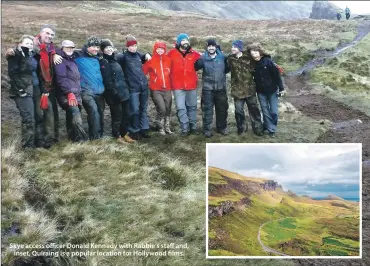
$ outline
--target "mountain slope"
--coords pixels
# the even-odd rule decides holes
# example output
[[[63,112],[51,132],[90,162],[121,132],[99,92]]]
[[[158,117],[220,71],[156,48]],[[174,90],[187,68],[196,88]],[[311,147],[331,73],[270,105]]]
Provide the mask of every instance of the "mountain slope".
[[[298,255],[305,255],[358,254],[359,220],[359,204],[335,198],[324,200],[314,200],[306,196],[299,196],[291,191],[285,192],[276,181],[264,179],[247,177],[214,167],[208,167],[209,180],[208,193],[209,256],[232,255],[253,255],[257,256],[270,255],[266,248],[258,242],[258,229],[266,223],[261,230],[261,238],[265,245],[283,253]],[[321,241],[326,241],[338,243],[348,243],[348,250],[340,250],[344,245],[334,246],[329,244],[320,251],[314,248]],[[315,230],[315,236],[311,235],[316,225],[319,229]],[[269,223],[280,219],[281,222]],[[292,216],[292,220],[285,220]],[[275,232],[282,232],[274,236]],[[341,234],[337,228],[341,228]]]
[[[145,5],[146,7],[161,10],[170,10],[179,11],[194,12],[217,18],[236,19],[249,19],[253,20],[258,19],[301,19],[309,17],[311,10],[313,1],[140,1],[140,5]]]

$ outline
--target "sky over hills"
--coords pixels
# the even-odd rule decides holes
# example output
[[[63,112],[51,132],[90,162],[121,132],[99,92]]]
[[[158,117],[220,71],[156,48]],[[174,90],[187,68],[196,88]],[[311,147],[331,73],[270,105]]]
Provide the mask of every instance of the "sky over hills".
[[[329,194],[333,194],[345,198],[359,198],[360,170],[360,146],[356,145],[340,144],[331,145],[307,144],[251,145],[234,145],[225,144],[221,145],[208,145],[208,165],[217,167],[251,177],[258,177],[272,179],[278,182],[282,185],[284,190],[290,189],[300,195],[304,194],[313,197],[324,197]]]

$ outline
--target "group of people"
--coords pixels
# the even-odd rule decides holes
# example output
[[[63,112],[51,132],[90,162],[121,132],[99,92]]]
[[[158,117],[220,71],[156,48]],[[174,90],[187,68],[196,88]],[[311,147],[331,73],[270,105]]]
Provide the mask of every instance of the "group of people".
[[[64,40],[59,48],[55,47],[52,41],[55,35],[55,27],[45,24],[37,36],[23,35],[15,48],[8,49],[6,54],[11,85],[10,95],[14,100],[22,118],[22,144],[23,148],[43,147],[48,148],[59,140],[59,119],[57,103],[66,113],[66,122],[68,138],[73,141],[97,140],[103,136],[105,103],[110,107],[112,136],[120,142],[131,143],[144,138],[150,138],[147,112],[149,93],[157,110],[156,127],[161,135],[172,134],[170,119],[173,93],[182,137],[197,133],[197,71],[202,70],[202,84],[201,103],[204,137],[212,137],[212,125],[214,108],[216,115],[216,131],[224,136],[228,134],[227,119],[229,106],[226,85],[226,74],[231,72],[231,94],[234,99],[236,124],[239,136],[248,130],[244,108],[246,103],[254,134],[261,136],[266,132],[274,138],[278,120],[278,97],[284,90],[279,68],[258,42],[245,47],[242,40],[233,40],[230,55],[225,55],[215,39],[207,40],[205,53],[200,53],[191,48],[189,36],[184,33],[177,35],[175,47],[167,53],[167,44],[158,40],[154,45],[152,55],[148,53],[142,54],[137,51],[137,39],[131,35],[126,37],[125,50],[118,54],[110,39],[99,39],[94,36],[89,38],[80,50],[75,49],[75,44],[70,40]],[[87,111],[88,133],[84,129],[81,114],[82,107]],[[263,123],[257,101],[258,99],[262,110]]]
[[[345,9],[345,14],[347,21],[350,17],[350,8],[349,10],[348,5]],[[337,12],[337,19],[340,20],[341,18],[342,17],[341,12]]]

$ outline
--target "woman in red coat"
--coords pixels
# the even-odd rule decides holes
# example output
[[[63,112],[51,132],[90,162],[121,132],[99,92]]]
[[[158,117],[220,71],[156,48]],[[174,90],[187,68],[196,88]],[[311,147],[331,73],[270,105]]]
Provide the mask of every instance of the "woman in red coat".
[[[155,42],[153,50],[153,57],[143,65],[143,70],[145,74],[149,74],[149,85],[151,96],[156,108],[157,112],[157,126],[161,135],[172,134],[170,127],[170,117],[172,102],[171,83],[170,79],[171,67],[171,62],[170,58],[166,55],[166,44],[163,42]]]
[[[168,54],[171,60],[171,72],[170,76],[172,89],[174,93],[176,104],[177,114],[181,129],[181,135],[186,136],[190,133],[197,134],[196,124],[197,120],[197,85],[198,77],[194,65],[196,61],[200,58],[200,54],[191,48],[188,35],[183,33],[178,35],[176,45]]]

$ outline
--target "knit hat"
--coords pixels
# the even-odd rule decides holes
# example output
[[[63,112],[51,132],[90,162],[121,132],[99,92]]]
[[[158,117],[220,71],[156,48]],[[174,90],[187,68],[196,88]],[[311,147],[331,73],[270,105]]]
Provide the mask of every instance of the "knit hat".
[[[208,39],[207,42],[207,47],[211,45],[213,46],[217,46],[216,40],[214,39]]]
[[[49,24],[44,24],[46,25],[42,25],[40,29],[40,33],[41,32],[46,28],[48,28],[55,32],[56,32],[55,27]]]
[[[109,46],[114,47],[112,42],[108,39],[102,39],[101,42],[100,47],[102,51],[107,47]]]
[[[178,35],[177,38],[176,44],[179,45],[180,45],[182,40],[185,39],[187,39],[189,42],[189,36],[187,34],[183,33],[182,33]]]
[[[61,46],[63,47],[61,48],[66,47],[70,47],[75,48],[75,44],[71,41],[69,40],[65,40],[63,41]]]
[[[100,46],[101,41],[96,37],[94,36],[90,37],[89,37],[86,44],[87,47],[96,46]]]
[[[238,47],[237,48],[241,51],[243,51],[243,41],[241,40],[236,40],[232,42],[232,46]]]
[[[137,41],[135,37],[131,35],[127,35],[129,36],[126,36],[126,47],[129,47],[133,45],[137,44]]]

